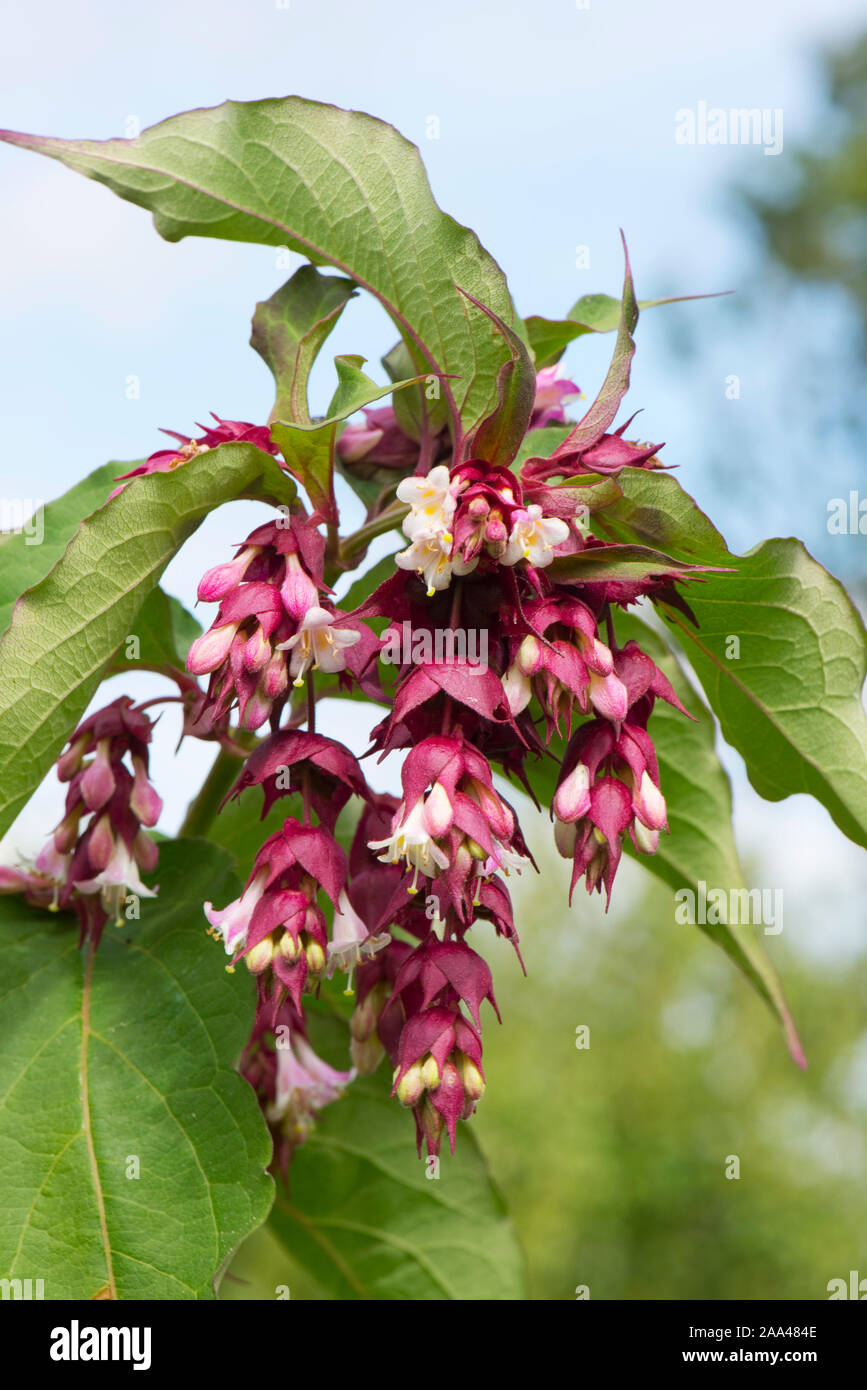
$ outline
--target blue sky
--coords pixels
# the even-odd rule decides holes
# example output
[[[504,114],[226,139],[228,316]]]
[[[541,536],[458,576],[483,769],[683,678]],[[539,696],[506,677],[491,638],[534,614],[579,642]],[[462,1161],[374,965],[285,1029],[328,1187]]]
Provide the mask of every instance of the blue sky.
[[[743,294],[755,266],[756,244],[730,211],[733,181],[783,187],[786,163],[754,146],[680,146],[675,141],[675,112],[696,105],[782,109],[787,147],[811,136],[824,111],[816,52],[856,32],[864,8],[853,0],[808,7],[768,0],[702,7],[686,0],[591,0],[587,9],[565,0],[438,1],[437,5],[345,0],[186,0],[135,5],[44,2],[4,6],[2,125],[45,134],[99,138],[120,135],[192,106],[293,93],[374,112],[419,144],[440,206],[473,228],[506,270],[519,311],[561,315],[582,292],[618,292],[622,271],[618,227],[627,232],[639,296],[732,289]],[[194,240],[168,246],[155,234],[147,215],[50,161],[0,147],[4,200],[2,417],[4,434],[0,495],[50,498],[108,458],[136,459],[158,447],[160,425],[186,431],[209,412],[262,421],[272,405],[269,373],[247,345],[252,307],[287,278],[272,249]],[[820,553],[827,541],[823,499],[849,485],[853,461],[844,448],[828,447],[823,477],[800,489],[776,485],[761,499],[733,488],[725,472],[724,383],[730,372],[743,380],[732,441],[750,440],[756,456],[739,460],[738,479],[787,460],[790,424],[767,410],[767,384],[779,377],[780,340],[850,332],[844,308],[823,301],[815,317],[790,299],[738,338],[720,301],[665,308],[642,318],[630,402],[643,408],[641,434],[662,439],[684,485],[713,510],[717,502],[731,545],[743,549],[769,533],[800,534]],[[750,792],[734,757],[739,832],[746,849],[759,845],[771,872],[829,890],[827,861],[864,886],[861,854],[844,846],[823,811],[799,797],[769,811]],[[258,512],[241,503],[211,517],[166,574],[166,587],[188,600],[198,574],[241,538]],[[316,406],[329,395],[332,353],[360,350],[374,365],[394,334],[376,306],[355,301],[335,332],[315,378]],[[167,748],[156,760],[167,794],[167,829],[177,826],[188,781],[207,764],[210,750],[192,745],[173,768]],[[54,813],[55,789],[45,788],[8,837],[2,852],[32,848]],[[611,339],[584,340],[566,358],[571,373],[591,396],[602,378]],[[687,315],[691,347],[686,361],[671,350],[677,320]],[[577,246],[589,247],[590,269],[576,268]],[[131,375],[141,383],[138,400],[126,395]],[[135,695],[157,688],[144,676]],[[365,746],[359,727],[348,741]],[[713,419],[714,448],[704,444]]]

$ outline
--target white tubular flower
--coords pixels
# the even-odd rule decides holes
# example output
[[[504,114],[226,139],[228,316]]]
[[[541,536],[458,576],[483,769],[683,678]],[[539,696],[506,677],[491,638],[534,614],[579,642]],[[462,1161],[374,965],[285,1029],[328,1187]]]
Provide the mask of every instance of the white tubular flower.
[[[203,909],[211,929],[209,934],[223,941],[226,953],[233,956],[244,944],[252,915],[266,888],[269,868],[265,867],[260,870],[251,884],[245,889],[240,898],[229,903],[224,909],[216,910],[211,902],[204,903]]]
[[[480,868],[480,872],[487,876],[502,872],[507,878],[512,872],[520,876],[528,862],[525,857],[512,850],[508,849],[501,843],[494,838],[495,855],[489,857]]]
[[[341,671],[346,667],[345,649],[353,646],[360,641],[360,633],[347,629],[336,628],[333,624],[334,615],[317,606],[309,609],[300,624],[297,633],[279,646],[279,650],[291,649],[290,673],[297,688],[304,684],[304,676],[310,667],[330,673]]]
[[[330,942],[327,949],[328,959],[328,978],[332,977],[335,969],[350,971],[366,957],[370,957],[390,943],[391,937],[387,932],[371,937],[365,924],[353,907],[344,888],[340,893],[335,909]]]
[[[559,518],[543,517],[541,505],[533,504],[526,509],[515,513],[509,541],[501,562],[512,566],[524,559],[536,568],[548,566],[554,558],[554,548],[568,539],[569,531],[567,523]]]
[[[380,841],[370,842],[368,847],[373,850],[382,850],[378,857],[382,863],[399,863],[403,858],[415,871],[409,893],[417,892],[417,879],[420,872],[424,877],[434,878],[440,870],[448,867],[449,859],[430,834],[425,823],[424,800],[420,799],[398,823],[390,836]]]
[[[438,465],[424,478],[413,477],[402,480],[396,491],[397,498],[411,507],[411,513],[403,520],[402,527],[406,536],[413,540],[420,532],[431,533],[442,533],[445,543],[450,546],[452,538],[449,529],[456,507],[456,500],[450,489],[449,468],[445,465]]]
[[[467,563],[462,557],[451,558],[451,536],[446,532],[437,533],[426,530],[417,532],[410,547],[394,557],[399,568],[418,571],[426,584],[428,597],[433,596],[436,591],[448,588],[453,574],[460,576],[470,573],[477,565],[478,557]]]
[[[266,1109],[266,1116],[272,1124],[279,1124],[297,1142],[303,1142],[313,1124],[316,1112],[338,1099],[356,1076],[355,1068],[345,1073],[335,1070],[319,1058],[305,1038],[297,1034],[291,1038],[290,1046],[277,1048],[277,1074],[274,1100]]]
[[[135,860],[122,837],[118,836],[115,842],[115,849],[104,870],[91,879],[76,881],[74,886],[81,894],[99,893],[105,910],[110,914],[114,914],[116,926],[122,924],[121,908],[130,892],[140,897],[156,897],[156,891],[148,888],[141,882]]]

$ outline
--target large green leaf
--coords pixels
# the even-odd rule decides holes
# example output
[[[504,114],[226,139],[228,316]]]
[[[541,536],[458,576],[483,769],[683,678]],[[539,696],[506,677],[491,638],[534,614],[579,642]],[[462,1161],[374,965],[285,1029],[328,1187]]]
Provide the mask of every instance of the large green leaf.
[[[770,539],[743,556],[732,555],[709,520],[669,474],[625,468],[616,479],[622,495],[594,524],[594,529],[619,541],[648,540],[685,559],[730,567],[734,573],[704,575],[701,583],[691,584],[686,598],[700,625],[697,630],[679,611],[663,610],[703,685],[727,741],[743,755],[752,785],[767,800],[779,800],[794,793],[810,793],[827,808],[838,827],[855,842],[867,846],[867,725],[861,695],[867,671],[867,632],[844,588],[795,539]]]
[[[8,626],[15,601],[22,592],[45,576],[57,561],[82,520],[105,501],[117,476],[135,465],[110,462],[95,470],[60,497],[37,509],[26,530],[0,534],[0,633]]]
[[[4,832],[53,762],[95,691],[111,659],[134,628],[136,617],[170,559],[212,508],[236,497],[254,497],[284,505],[292,501],[295,487],[271,457],[247,443],[233,442],[215,448],[174,470],[136,478],[121,494],[84,520],[53,570],[19,598],[8,629],[0,641],[0,834]]]
[[[0,933],[4,963],[0,1013],[0,1162],[4,1176],[4,1199],[0,1227],[0,1267],[5,1277],[44,1278],[47,1299],[210,1299],[214,1282],[234,1248],[267,1217],[274,1189],[265,1171],[270,1155],[269,1137],[252,1091],[232,1068],[248,1036],[254,1005],[254,986],[245,971],[229,978],[222,954],[206,936],[200,902],[233,896],[231,861],[223,851],[202,841],[162,843],[158,899],[142,904],[141,920],[108,927],[96,955],[79,950],[75,918],[31,908],[16,898],[0,898]]]
[[[499,1194],[494,1187],[471,1131],[472,1122],[459,1126],[455,1155],[442,1154],[438,1178],[428,1177],[426,1165],[416,1157],[413,1119],[390,1095],[385,1063],[379,1073],[352,1083],[342,1099],[321,1112],[316,1128],[291,1162],[289,1195],[279,1187],[270,1225],[295,1260],[307,1268],[326,1292],[339,1300],[519,1300],[527,1297],[523,1257]],[[318,1032],[313,1036],[318,1049],[323,1050]]]
[[[642,866],[676,891],[686,888],[698,894],[700,881],[710,888],[739,889],[745,884],[733,833],[730,781],[715,752],[716,724],[665,641],[634,614],[618,611],[614,620],[620,644],[634,638],[670,680],[680,700],[695,720],[689,720],[662,700],[656,702],[649,727],[659,761],[661,785],[666,801],[670,834],[661,834],[656,855],[635,854],[627,838],[625,846]],[[803,1054],[777,974],[750,925],[699,924],[702,930],[727,953],[780,1018],[791,1053],[800,1062]],[[560,739],[550,746],[557,762],[545,761],[529,769],[530,780],[541,803],[551,805],[566,742]]]
[[[369,116],[294,97],[246,103],[232,102],[171,117],[131,140],[74,141],[3,132],[0,138],[55,158],[110,187],[117,195],[152,210],[157,230],[168,240],[200,235],[289,247],[318,264],[332,264],[374,295],[428,366],[457,377],[442,388],[452,405],[454,430],[470,431],[495,408],[497,373],[510,354],[481,315],[467,313],[458,284],[522,333],[501,270],[472,233],[441,212],[433,198],[418,150],[388,125]]]
[[[867,632],[844,587],[815,561],[798,540],[769,540],[736,561],[738,574],[708,577],[705,583],[690,589],[689,602],[700,624],[697,631],[679,612],[665,611],[704,688],[727,741],[743,756],[751,783],[764,799],[776,801],[797,793],[811,793],[828,811],[839,828],[852,840],[867,848],[867,724],[861,695],[867,671]]]
[[[276,383],[276,400],[270,418],[310,424],[311,420],[308,404],[308,381],[310,372],[317,355],[349,299],[357,292],[354,282],[341,277],[321,275],[312,265],[304,265],[269,300],[258,303],[253,317],[251,344],[270,368]]]

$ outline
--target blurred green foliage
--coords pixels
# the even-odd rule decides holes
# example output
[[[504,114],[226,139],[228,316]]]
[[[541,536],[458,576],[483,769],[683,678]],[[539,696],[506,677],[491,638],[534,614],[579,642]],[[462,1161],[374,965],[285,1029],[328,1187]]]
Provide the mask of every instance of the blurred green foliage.
[[[771,256],[797,276],[842,286],[855,300],[867,325],[867,89],[867,34],[858,41],[828,56],[824,66],[831,114],[808,147],[788,154],[789,194],[772,198],[758,190],[746,196],[762,225]]]

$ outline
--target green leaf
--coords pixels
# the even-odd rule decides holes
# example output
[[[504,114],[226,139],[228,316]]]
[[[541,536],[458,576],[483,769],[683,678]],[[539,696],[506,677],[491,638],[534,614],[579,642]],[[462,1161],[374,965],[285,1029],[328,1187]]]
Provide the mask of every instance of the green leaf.
[[[513,1229],[468,1124],[460,1124],[455,1155],[442,1154],[438,1180],[427,1179],[425,1164],[416,1157],[413,1117],[389,1096],[389,1077],[382,1071],[353,1083],[341,1099],[320,1113],[317,1125],[291,1162],[289,1195],[279,1187],[270,1225],[284,1246],[335,1300],[521,1300],[527,1298],[523,1258]],[[342,1032],[345,1058],[345,1031],[335,1020],[333,1030]],[[318,1036],[313,1037],[317,1050],[323,1051]]]
[[[4,132],[0,138],[59,160],[83,174],[106,184],[119,196],[152,210],[157,231],[169,241],[194,234],[291,248],[317,264],[331,264],[374,295],[429,368],[456,376],[456,384],[444,383],[455,435],[471,431],[495,408],[497,373],[510,354],[478,316],[468,314],[457,289],[458,283],[522,334],[501,270],[472,233],[442,213],[433,199],[418,150],[388,125],[369,116],[294,97],[246,103],[232,102],[171,117],[131,140],[71,141]]]
[[[512,463],[526,433],[533,408],[535,393],[535,372],[528,350],[521,338],[492,311],[464,291],[465,297],[490,320],[494,332],[505,342],[510,355],[509,359],[500,369],[497,382],[498,399],[496,408],[479,426],[466,448],[467,456],[484,459],[492,465],[508,467]]]
[[[529,458],[548,458],[568,436],[572,428],[570,424],[564,425],[552,425],[530,431],[524,437],[516,454],[513,466],[516,470]]]
[[[568,345],[579,337],[594,330],[589,326],[569,320],[552,320],[536,315],[525,318],[525,328],[534,359],[534,364],[537,371],[556,364],[562,357]]]
[[[604,294],[589,294],[577,299],[565,320],[551,320],[538,316],[531,316],[524,321],[537,369],[553,365],[562,357],[567,345],[588,332],[605,333],[616,331],[619,325],[622,306],[620,300]],[[717,294],[678,296],[641,301],[637,305],[639,311],[667,304],[717,297]]]
[[[44,1278],[47,1299],[212,1299],[214,1282],[237,1244],[266,1219],[274,1189],[264,1170],[270,1157],[270,1140],[252,1090],[232,1068],[248,1036],[255,1003],[252,979],[225,974],[223,955],[204,933],[201,899],[230,897],[236,889],[226,853],[200,841],[162,842],[158,899],[143,904],[141,921],[108,928],[96,955],[78,949],[78,924],[70,914],[53,915],[9,896],[0,900],[4,980],[0,1006],[0,1095],[0,1158],[6,1183],[0,1234],[0,1268],[7,1277]]]
[[[57,564],[43,579],[21,596],[0,646],[0,835],[4,832],[52,764],[92,697],[108,665],[134,626],[138,613],[171,558],[213,507],[238,497],[251,497],[282,505],[292,502],[296,489],[272,458],[248,443],[233,442],[218,446],[172,471],[141,476],[82,523]]]
[[[312,265],[305,265],[298,270],[285,285],[267,300],[257,304],[252,323],[251,344],[266,363],[274,376],[277,390],[275,403],[270,418],[311,424],[308,402],[308,380],[313,363],[349,299],[357,293],[354,282],[341,277],[321,275]]]
[[[178,600],[157,587],[147,597],[138,613],[128,638],[137,638],[137,645],[134,649],[127,639],[112,660],[108,674],[113,674],[144,669],[169,674],[174,670],[184,670],[187,651],[192,643],[202,632],[202,627]]]
[[[405,434],[420,442],[426,430],[432,438],[448,424],[448,411],[437,380],[437,390],[428,394],[433,382],[405,390],[396,395],[392,404],[398,425]],[[415,357],[406,342],[399,340],[391,350],[381,358],[381,362],[389,377],[394,382],[407,379],[423,370],[425,365],[416,351]]]
[[[304,486],[312,503],[327,521],[337,521],[337,511],[333,490],[334,456],[338,425],[349,416],[391,393],[416,384],[420,378],[413,378],[380,387],[360,370],[366,359],[355,355],[341,355],[334,359],[338,375],[338,383],[326,417],[306,425],[294,422],[274,421],[271,431],[272,437],[280,448],[289,470]]]
[[[649,727],[659,762],[661,787],[666,800],[670,835],[661,834],[656,855],[635,854],[627,837],[623,847],[647,870],[675,890],[687,888],[698,894],[699,883],[728,890],[741,888],[745,882],[733,834],[731,789],[728,777],[715,752],[716,725],[666,642],[634,614],[618,610],[614,621],[620,645],[633,638],[663,671],[694,720],[689,720],[662,700],[656,701]],[[799,1063],[804,1055],[776,972],[750,925],[707,924],[698,926],[726,953],[780,1018],[791,1054]],[[551,746],[556,762],[545,761],[529,769],[530,781],[539,800],[547,807],[551,804],[567,740],[558,738]]]
[[[641,580],[648,577],[667,575],[686,575],[694,571],[695,566],[645,546],[634,544],[612,544],[603,548],[588,549],[554,560],[548,570],[550,577],[560,582],[566,581],[589,582],[619,579],[630,580]]]
[[[0,534],[0,633],[8,626],[15,601],[24,590],[44,577],[59,559],[81,520],[105,502],[118,475],[138,465],[110,462],[94,471],[57,499],[37,509],[32,518],[21,531]]]
[[[620,497],[607,506],[603,516],[597,519],[596,528],[601,536],[628,542],[638,541],[670,552],[688,561],[726,566],[740,562],[729,553],[723,538],[691,496],[684,491],[674,477],[666,471],[626,467],[618,472],[616,479]]]
[[[668,813],[670,835],[661,835],[656,856],[634,855],[638,862],[676,890],[686,887],[697,893],[699,883],[730,890],[744,887],[744,876],[734,838],[730,781],[716,754],[716,725],[704,702],[699,698],[670,646],[634,614],[619,611],[614,619],[620,644],[633,637],[664,673],[695,722],[687,720],[663,700],[655,703],[651,726]],[[777,973],[766,955],[753,927],[742,924],[700,924],[700,929],[720,945],[766,999],[781,1020],[791,1055],[801,1063],[804,1056]]]
[[[867,720],[861,700],[867,668],[867,638],[862,621],[842,585],[817,563],[798,540],[769,539],[743,557],[734,557],[737,574],[711,577],[690,591],[689,602],[699,622],[698,631],[678,613],[660,606],[699,677],[727,741],[743,756],[752,786],[766,800],[777,801],[796,793],[808,793],[824,805],[839,828],[856,843],[867,847]]]

